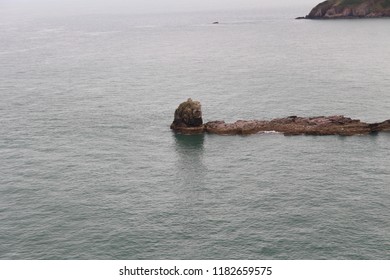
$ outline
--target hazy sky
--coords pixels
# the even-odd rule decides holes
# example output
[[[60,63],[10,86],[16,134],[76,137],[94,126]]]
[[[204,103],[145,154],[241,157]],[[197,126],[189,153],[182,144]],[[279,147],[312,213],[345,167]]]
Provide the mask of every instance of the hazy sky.
[[[305,5],[312,8],[322,0],[0,0],[0,9],[15,9],[33,12],[53,13],[77,11],[80,12],[88,11],[92,12],[114,12],[137,13],[160,12],[194,11],[211,10],[239,9],[256,8],[282,7],[283,6],[289,7]]]

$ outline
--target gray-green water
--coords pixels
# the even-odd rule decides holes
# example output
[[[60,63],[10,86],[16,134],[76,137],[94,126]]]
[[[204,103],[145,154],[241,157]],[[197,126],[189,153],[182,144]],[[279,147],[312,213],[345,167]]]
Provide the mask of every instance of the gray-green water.
[[[141,16],[108,14],[75,16],[17,17],[2,11],[0,22],[0,259],[389,259],[390,252],[390,135],[342,137],[333,136],[319,137],[304,136],[288,137],[274,133],[248,136],[174,135],[169,129],[176,106],[189,97],[201,101],[205,120],[268,119],[293,115],[311,116],[341,114],[371,122],[390,119],[390,81],[389,20],[296,21],[292,19],[306,11],[267,13],[260,11]],[[219,19],[220,25],[209,24]]]

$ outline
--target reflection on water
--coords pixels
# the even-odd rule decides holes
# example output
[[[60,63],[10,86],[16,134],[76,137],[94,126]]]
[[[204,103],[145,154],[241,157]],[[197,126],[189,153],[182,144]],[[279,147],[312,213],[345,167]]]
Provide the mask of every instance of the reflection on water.
[[[197,151],[203,152],[204,136],[205,138],[204,134],[188,135],[178,134],[174,134],[176,144],[178,152],[192,151],[196,152]]]
[[[207,167],[204,162],[204,146],[205,134],[193,135],[188,135],[174,134],[176,158],[176,170],[174,181],[177,183],[173,186],[176,198],[170,209],[175,213],[180,213],[180,215],[175,215],[175,224],[179,225],[173,229],[177,235],[176,239],[181,239],[183,238],[191,240],[192,247],[187,247],[192,251],[199,250],[199,229],[202,228],[207,231],[205,227],[206,222],[209,218],[208,210],[210,207],[207,202],[210,195],[209,185],[206,178],[208,173]]]
[[[175,149],[178,159],[179,168],[181,171],[185,170],[192,173],[196,172],[200,172],[204,169],[203,162],[204,140],[205,137],[204,134],[190,135],[174,134],[175,142]]]
[[[177,182],[180,182],[180,193],[185,189],[188,191],[182,192],[190,196],[193,194],[193,190],[198,189],[198,190],[203,188],[205,184],[204,179],[207,172],[207,168],[204,164],[204,148],[205,134],[191,135],[174,134],[176,158],[177,158],[176,164],[176,168]],[[187,197],[183,197],[184,202],[189,200],[187,199],[194,199],[194,197],[191,198]],[[191,185],[191,189],[187,189]]]

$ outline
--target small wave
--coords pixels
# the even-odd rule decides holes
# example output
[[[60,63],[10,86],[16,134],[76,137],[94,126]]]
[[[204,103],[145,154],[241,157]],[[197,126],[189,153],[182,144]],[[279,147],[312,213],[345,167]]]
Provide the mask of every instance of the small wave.
[[[64,30],[61,26],[61,28],[44,28],[38,31],[37,33],[58,33],[63,31]]]
[[[262,131],[257,134],[282,134],[280,132],[274,131]]]
[[[32,47],[34,48],[29,48],[13,50],[6,51],[0,52],[0,55],[6,55],[18,53],[23,53],[39,49],[43,48],[45,47]]]
[[[87,32],[85,33],[86,35],[95,36],[107,35],[110,34],[120,33],[123,31],[98,31],[96,32]]]
[[[160,26],[158,25],[137,25],[139,26],[134,26],[134,28],[139,29],[147,29],[156,28]]]

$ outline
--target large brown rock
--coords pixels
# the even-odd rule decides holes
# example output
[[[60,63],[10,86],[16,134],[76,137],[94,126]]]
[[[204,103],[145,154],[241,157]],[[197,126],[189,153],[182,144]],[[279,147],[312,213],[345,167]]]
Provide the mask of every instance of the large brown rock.
[[[344,136],[363,135],[385,131],[390,131],[390,120],[379,123],[370,124],[342,116],[330,116],[308,117],[302,117],[292,116],[290,117],[275,119],[268,121],[255,120],[243,121],[241,120],[234,123],[226,123],[222,121],[216,121],[205,123],[205,131],[211,133],[226,135],[242,135],[266,132],[275,132],[282,133],[285,135],[340,135]]]
[[[204,129],[202,116],[201,105],[199,101],[193,101],[190,97],[188,100],[180,104],[178,108],[175,111],[173,123],[171,124],[170,128],[175,131],[185,133],[200,133],[204,132]]]

